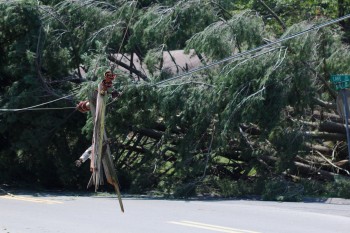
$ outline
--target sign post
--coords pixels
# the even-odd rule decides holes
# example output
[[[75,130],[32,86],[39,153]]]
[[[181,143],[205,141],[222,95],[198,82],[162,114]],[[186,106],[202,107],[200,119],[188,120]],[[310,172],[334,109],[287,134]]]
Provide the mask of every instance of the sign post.
[[[349,160],[350,163],[350,142],[349,121],[349,108],[348,97],[350,96],[350,92],[345,89],[350,88],[350,75],[347,75],[343,74],[341,75],[331,75],[331,83],[335,85],[336,90],[339,91],[337,101],[343,102],[342,103],[342,107],[339,110],[340,115],[342,116],[345,122],[346,127],[347,143]],[[341,104],[337,103],[338,107]]]

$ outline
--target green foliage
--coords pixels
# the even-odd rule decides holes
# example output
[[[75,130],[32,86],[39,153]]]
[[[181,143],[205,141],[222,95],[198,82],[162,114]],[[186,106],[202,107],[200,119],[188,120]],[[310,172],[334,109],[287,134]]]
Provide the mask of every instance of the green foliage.
[[[335,182],[335,184],[333,184],[332,196],[336,196],[344,198],[350,198],[350,179],[346,177],[342,177],[338,176],[340,177],[336,177]]]
[[[260,195],[264,186],[264,181],[258,179],[253,181],[247,180],[240,180],[236,181],[228,179],[219,179],[215,181],[215,186],[217,186],[218,190],[218,195],[222,196],[226,198],[230,198],[235,197],[235,198],[251,196],[256,195]]]
[[[80,122],[82,117],[68,111],[39,113],[38,111],[29,112],[0,113],[0,128],[2,128],[1,136],[3,145],[1,155],[1,182],[36,183],[52,188],[62,186],[75,187],[77,183],[75,178],[77,173],[72,177],[59,180],[60,173],[68,174],[67,169],[72,163],[70,157],[79,149],[72,143],[68,145],[68,138],[74,142],[80,142],[73,123],[66,124],[68,118]],[[56,97],[50,97],[55,92],[44,88],[47,82],[39,78],[37,64],[44,60],[43,75],[56,78],[58,74],[68,74],[67,69],[63,72],[56,72],[56,67],[64,66],[67,56],[63,50],[58,50],[59,57],[48,56],[47,48],[42,42],[45,37],[45,32],[42,28],[43,24],[40,6],[37,1],[9,1],[0,3],[1,25],[1,33],[0,38],[3,51],[0,68],[0,79],[2,80],[0,104],[2,108],[21,108],[41,103]],[[61,101],[55,107],[63,107],[73,103],[67,101]],[[70,87],[67,85],[63,85],[55,90],[62,93]],[[50,57],[50,62],[44,58]],[[45,45],[51,45],[50,41]]]
[[[262,196],[264,200],[277,201],[301,201],[301,200],[303,193],[303,188],[301,185],[290,182],[283,179],[279,179],[277,178],[266,182],[265,188]]]
[[[152,82],[146,83],[118,66],[115,71],[118,75],[113,87],[123,94],[115,101],[109,99],[106,121],[106,129],[113,145],[113,153],[124,190],[135,193],[146,193],[157,189],[162,193],[183,197],[205,193],[218,193],[226,197],[261,194],[268,200],[300,200],[304,186],[306,193],[326,193],[330,190],[316,182],[307,190],[306,185],[293,183],[276,177],[294,172],[293,162],[296,157],[304,155],[301,121],[307,120],[307,113],[314,109],[315,97],[332,102],[332,96],[326,84],[330,74],[349,72],[350,52],[347,42],[349,29],[346,23],[317,30],[254,53],[230,60],[206,70],[163,85],[156,85],[157,81],[173,76],[163,69],[163,53],[172,50],[193,51],[205,64],[257,47],[266,43],[307,29],[332,17],[346,14],[350,6],[339,6],[340,1],[265,1],[286,25],[286,30],[271,12],[258,1],[205,0],[177,1],[14,1],[0,2],[0,82],[0,108],[20,108],[34,105],[74,92],[77,98],[53,103],[49,107],[75,106],[77,100],[86,99],[94,90],[111,64],[107,57],[110,53],[137,54],[141,64],[147,66]],[[17,177],[17,182],[35,182],[48,187],[83,187],[88,179],[88,164],[78,172],[73,162],[90,145],[93,122],[92,116],[64,110],[60,111],[0,113],[0,181],[12,181],[12,177]],[[339,179],[332,186],[332,195],[348,197],[348,181]],[[139,69],[131,63],[123,66]],[[153,136],[143,136],[144,130]],[[66,82],[73,77],[76,81]]]
[[[169,6],[159,5],[155,5],[140,12],[139,20],[132,26],[132,34],[129,39],[127,44],[127,48],[133,50],[138,49],[141,53],[144,57],[150,49],[157,49],[161,45],[165,45],[167,50],[183,49],[187,40],[195,33],[206,27],[209,23],[213,22],[215,15],[213,15],[212,9],[208,4],[204,4],[197,0],[193,0],[189,1],[168,1]]]
[[[144,61],[151,75],[155,75],[156,71],[161,68],[160,67],[156,67],[160,64],[161,64],[163,58],[163,54],[164,50],[163,51],[164,46],[160,47],[162,48],[150,49],[147,53]]]
[[[316,180],[310,180],[304,179],[299,182],[300,185],[303,186],[304,190],[304,196],[309,197],[314,197],[327,198],[332,197],[349,198],[349,185],[350,183],[348,178],[344,177],[336,176],[334,182],[327,182]]]
[[[196,51],[204,54],[210,58],[217,59],[227,57],[236,50],[241,51],[244,49],[249,49],[262,43],[262,36],[263,23],[260,17],[258,17],[252,12],[248,11],[233,16],[232,18],[226,21],[218,21],[210,25],[201,32],[194,34],[187,42],[186,50],[195,49]]]

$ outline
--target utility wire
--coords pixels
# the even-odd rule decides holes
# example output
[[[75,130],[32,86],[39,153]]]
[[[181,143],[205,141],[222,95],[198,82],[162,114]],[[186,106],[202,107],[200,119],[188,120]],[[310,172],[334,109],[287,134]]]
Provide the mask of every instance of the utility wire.
[[[76,109],[76,107],[63,107],[59,108],[59,107],[57,108],[38,108],[22,109],[0,109],[0,111],[7,112],[14,112],[29,111],[47,110],[57,110],[72,109]]]
[[[36,108],[40,106],[41,106],[58,101],[64,99],[65,99],[72,96],[76,94],[76,90],[77,91],[79,87],[76,87],[72,89],[73,93],[74,94],[67,95],[57,99],[43,103],[36,105],[24,108],[18,109],[0,109],[0,112],[15,112],[19,111],[40,110],[51,110],[68,109],[72,109],[77,107],[70,107],[52,108]]]
[[[134,16],[134,14],[138,4],[138,0],[136,0],[136,2],[131,14],[130,18],[126,26],[125,32],[123,36],[122,40],[117,53],[117,57],[120,53],[122,48],[128,32],[131,22]],[[114,68],[116,67],[112,66],[111,67],[112,74],[114,72]],[[119,62],[121,62],[123,57],[123,55],[121,55]],[[118,68],[118,63],[117,66]],[[133,62],[132,60],[131,62]],[[122,12],[121,13],[122,15]]]
[[[297,37],[312,31],[317,30],[322,28],[339,22],[350,18],[350,14],[349,14],[342,17],[317,25],[305,30],[277,40],[273,42],[266,44],[244,52],[233,55],[218,61],[213,62],[205,66],[193,69],[187,72],[173,77],[153,84],[153,86],[157,86],[192,74],[209,68],[225,62],[246,55],[250,54],[271,46]],[[71,94],[52,101],[47,102],[29,107],[25,108],[17,109],[0,109],[0,111],[7,112],[12,112],[30,110],[50,110],[69,109],[76,108],[74,107],[52,108],[35,108],[44,105],[75,95]]]
[[[213,62],[205,66],[193,69],[187,72],[159,82],[158,82],[152,85],[157,86],[162,84],[168,82],[187,76],[192,74],[209,68],[225,62],[236,58],[241,57],[271,46],[280,43],[294,38],[315,30],[334,24],[347,19],[350,18],[350,14],[349,14],[342,17],[314,26],[310,28],[305,30],[277,40],[273,42],[263,45],[247,51],[233,55],[218,61]]]
[[[56,110],[71,109],[75,108],[74,109],[77,107],[71,107],[53,108],[36,108],[40,106],[41,106],[54,102],[58,101],[65,98],[73,96],[75,94],[71,94],[51,101],[36,105],[24,108],[18,109],[0,109],[0,112],[10,112],[27,111],[46,110]],[[137,7],[138,1],[139,0],[136,0],[136,3],[133,9],[131,16],[127,25],[125,33],[123,37],[122,42],[119,48],[118,53],[119,53],[122,47],[130,24],[132,19],[133,19],[134,13]],[[121,13],[120,12],[119,19],[124,9],[123,7],[123,9]]]
[[[60,108],[37,108],[37,107],[49,104],[60,100],[65,99],[74,95],[75,94],[69,94],[71,95],[64,96],[60,98],[50,101],[36,105],[24,108],[16,109],[0,109],[0,111],[7,112],[26,111],[24,110],[42,110],[47,109],[45,110],[54,109],[58,109]],[[61,109],[70,108],[74,108],[72,107],[67,107],[63,108],[61,108]]]
[[[134,13],[137,7],[138,1],[139,0],[137,0],[134,7],[129,20],[127,25],[126,28],[125,32],[123,36],[122,41],[118,50],[118,53],[116,54],[119,54],[121,50],[125,40],[126,36],[128,32],[131,21],[133,19]]]

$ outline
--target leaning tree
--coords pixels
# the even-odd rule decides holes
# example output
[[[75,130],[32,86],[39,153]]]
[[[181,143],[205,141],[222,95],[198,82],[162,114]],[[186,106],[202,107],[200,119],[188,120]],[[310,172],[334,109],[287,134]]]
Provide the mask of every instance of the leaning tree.
[[[75,101],[85,99],[96,86],[107,69],[114,69],[118,76],[113,87],[123,94],[117,99],[109,99],[106,121],[106,127],[116,166],[122,185],[130,192],[143,192],[155,190],[182,196],[191,195],[197,192],[230,195],[255,194],[265,193],[267,197],[286,193],[296,196],[300,194],[322,192],[319,183],[329,182],[337,184],[336,195],[345,195],[339,187],[348,185],[349,165],[344,123],[336,111],[335,99],[337,94],[329,83],[330,74],[349,73],[348,30],[343,22],[315,30],[270,46],[264,46],[281,38],[285,38],[346,13],[347,9],[341,2],[317,4],[312,1],[292,1],[288,4],[271,1],[189,1],[54,1],[24,3],[17,1],[1,2],[1,14],[7,16],[14,12],[19,12],[17,17],[2,17],[3,24],[0,36],[6,56],[2,61],[1,78],[7,82],[5,87],[0,87],[5,99],[1,99],[2,107],[17,108],[26,106],[19,94],[27,85],[30,90],[37,88],[42,92],[56,98],[64,93],[77,93]],[[86,138],[91,138],[92,126],[91,116],[87,116],[86,123],[82,121],[83,115],[74,113],[75,121],[69,115],[45,112],[37,115],[43,118],[33,121],[31,115],[23,115],[22,123],[31,125],[30,133],[9,131],[9,126],[20,132],[20,127],[14,127],[16,114],[1,114],[1,124],[8,124],[1,136],[6,149],[0,156],[8,155],[15,164],[20,158],[31,161],[39,149],[53,156],[53,171],[58,171],[60,179],[64,180],[76,170],[71,169],[72,155],[77,156],[88,147],[89,141],[79,135],[81,127]],[[41,145],[26,145],[26,134],[29,140],[41,138],[41,130],[52,127],[53,117],[66,125],[65,130],[55,131],[55,140],[43,144],[45,138],[37,141]],[[195,57],[205,69],[192,72],[188,67],[179,65],[182,60],[172,55],[176,49]],[[15,148],[9,142],[20,135],[21,139]],[[174,69],[166,66],[165,55],[169,56]],[[27,93],[23,99],[40,104],[40,99],[31,100]],[[299,15],[290,15],[291,9],[298,10]],[[47,161],[42,157],[36,157],[34,161]],[[69,156],[62,159],[62,153]],[[69,182],[76,183],[76,177]],[[64,150],[58,145],[66,145]],[[26,75],[22,75],[25,67]]]

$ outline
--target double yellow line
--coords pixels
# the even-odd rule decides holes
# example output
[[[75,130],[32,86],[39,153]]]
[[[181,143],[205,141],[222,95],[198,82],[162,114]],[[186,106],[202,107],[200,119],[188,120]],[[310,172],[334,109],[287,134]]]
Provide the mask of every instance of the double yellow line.
[[[245,230],[232,228],[215,225],[208,224],[196,222],[188,221],[181,221],[177,222],[175,221],[171,221],[168,223],[175,224],[190,227],[198,228],[203,229],[215,231],[219,232],[230,233],[258,233],[260,232]]]
[[[3,195],[5,196],[0,196],[0,198],[14,200],[24,201],[37,203],[50,204],[61,204],[64,202],[49,200],[34,198],[20,196],[10,195]]]

